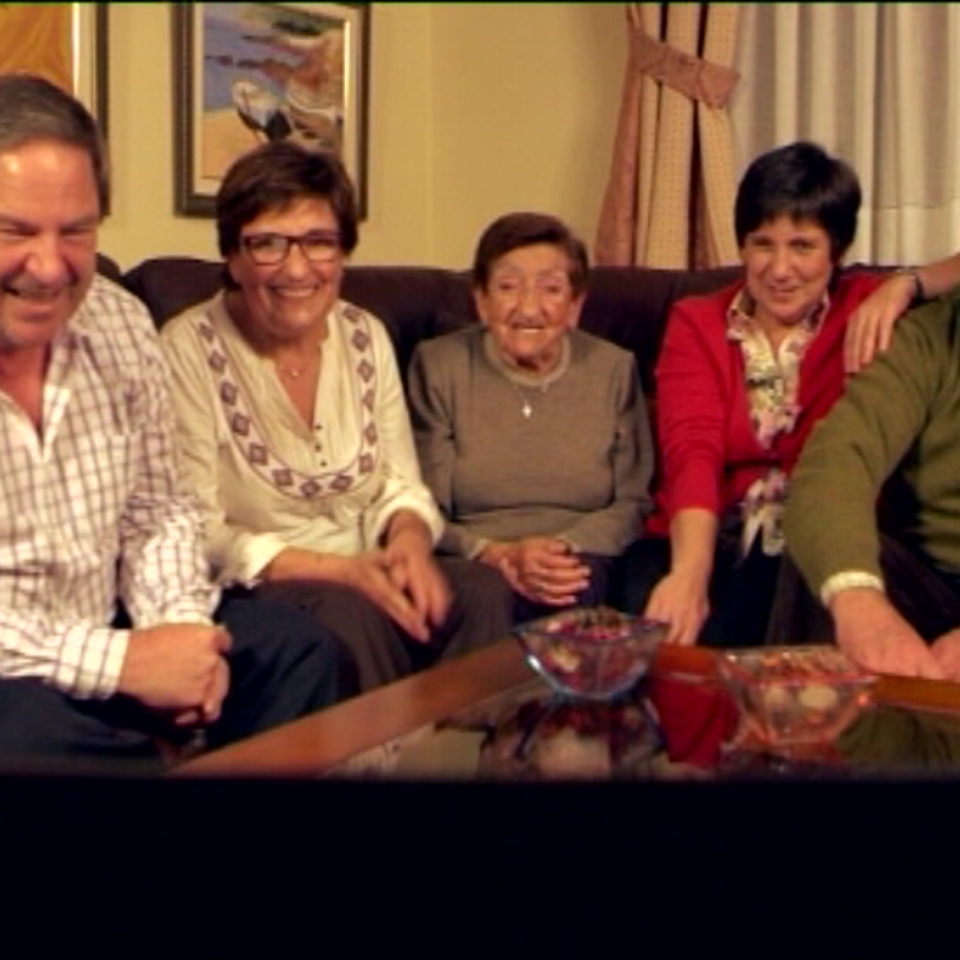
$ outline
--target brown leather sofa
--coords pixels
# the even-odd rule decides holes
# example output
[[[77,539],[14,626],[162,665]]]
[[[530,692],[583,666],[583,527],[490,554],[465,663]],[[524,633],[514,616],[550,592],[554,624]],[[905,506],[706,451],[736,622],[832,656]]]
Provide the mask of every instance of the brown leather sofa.
[[[739,267],[692,271],[627,267],[596,267],[592,271],[580,326],[635,352],[645,392],[653,395],[653,367],[670,306],[678,297],[711,291],[733,281],[741,272]],[[438,335],[477,320],[467,273],[439,268],[408,266],[347,266],[342,296],[374,313],[383,321],[393,338],[401,370],[405,372],[414,348],[421,339]],[[222,283],[222,267],[218,262],[173,256],[147,259],[120,276],[120,282],[145,302],[159,326],[187,306],[211,296]]]

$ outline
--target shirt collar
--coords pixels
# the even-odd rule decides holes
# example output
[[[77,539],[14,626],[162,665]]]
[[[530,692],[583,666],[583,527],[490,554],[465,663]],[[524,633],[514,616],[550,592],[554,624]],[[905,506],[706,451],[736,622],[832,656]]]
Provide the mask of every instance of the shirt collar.
[[[727,338],[733,340],[742,340],[746,336],[756,331],[754,315],[757,304],[745,285],[734,297],[727,311]],[[818,332],[830,307],[829,290],[825,290],[821,299],[800,322],[800,327],[812,337]]]
[[[99,278],[95,276],[86,294],[78,307],[67,320],[61,332],[56,339],[60,342],[72,347],[89,342],[92,331],[96,329],[97,324],[90,305],[95,286],[99,283]]]

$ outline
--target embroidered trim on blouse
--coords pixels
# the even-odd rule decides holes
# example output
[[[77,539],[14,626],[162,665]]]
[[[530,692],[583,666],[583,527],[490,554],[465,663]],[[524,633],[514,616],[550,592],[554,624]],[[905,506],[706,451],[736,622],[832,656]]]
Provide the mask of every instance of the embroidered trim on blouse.
[[[374,413],[377,371],[373,353],[373,339],[364,312],[347,304],[341,306],[340,311],[351,327],[344,339],[355,355],[354,365],[360,397],[361,423],[357,453],[346,467],[311,475],[293,468],[270,449],[238,381],[221,339],[208,319],[201,320],[197,328],[205,345],[208,365],[214,377],[224,414],[233,440],[253,471],[266,483],[282,494],[299,499],[315,499],[328,496],[338,496],[357,487],[374,473],[379,455],[378,437]]]

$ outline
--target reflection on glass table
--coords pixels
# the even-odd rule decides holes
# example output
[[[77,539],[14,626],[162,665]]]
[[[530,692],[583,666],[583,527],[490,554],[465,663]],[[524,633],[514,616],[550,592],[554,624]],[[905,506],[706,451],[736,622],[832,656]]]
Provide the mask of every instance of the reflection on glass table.
[[[942,775],[955,776],[960,774],[960,716],[943,713],[935,713],[884,705],[876,705],[865,712],[839,736],[836,744],[838,754],[851,769],[862,774],[872,775]]]
[[[717,667],[720,678],[736,704],[740,720],[735,734],[724,746],[723,766],[727,772],[766,768],[773,772],[792,773],[801,768],[829,767],[843,763],[836,747],[837,740],[871,702],[871,691],[878,677],[862,669],[832,644],[728,649],[717,654]]]
[[[324,770],[322,776],[417,779],[469,779],[541,781],[563,779],[624,780],[832,779],[960,775],[960,685],[943,681],[881,676],[869,684],[849,683],[856,696],[827,697],[821,676],[794,683],[786,693],[766,686],[768,708],[799,710],[779,732],[790,734],[799,718],[821,732],[810,744],[793,744],[784,752],[750,733],[728,685],[721,678],[717,650],[660,646],[648,672],[631,690],[608,701],[562,698],[541,675],[506,670],[504,684],[476,700],[451,698],[450,710],[416,713],[422,720]],[[524,653],[517,641],[475,656],[477,664],[488,659],[512,663]],[[379,713],[379,703],[395,695],[389,687],[341,710]],[[444,675],[475,670],[467,659],[446,668]],[[404,700],[404,716],[414,708]]]

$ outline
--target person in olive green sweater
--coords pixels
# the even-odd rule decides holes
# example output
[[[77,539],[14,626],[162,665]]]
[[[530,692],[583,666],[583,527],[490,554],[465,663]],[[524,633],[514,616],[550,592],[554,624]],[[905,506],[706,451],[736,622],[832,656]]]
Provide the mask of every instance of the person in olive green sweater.
[[[850,381],[844,396],[811,435],[795,472],[784,524],[791,557],[831,615],[837,644],[851,657],[873,671],[960,680],[960,294],[956,293],[915,310],[901,321],[892,347]],[[884,483],[891,474],[900,486],[898,503],[910,506],[900,517],[896,537],[880,531],[877,506]]]

